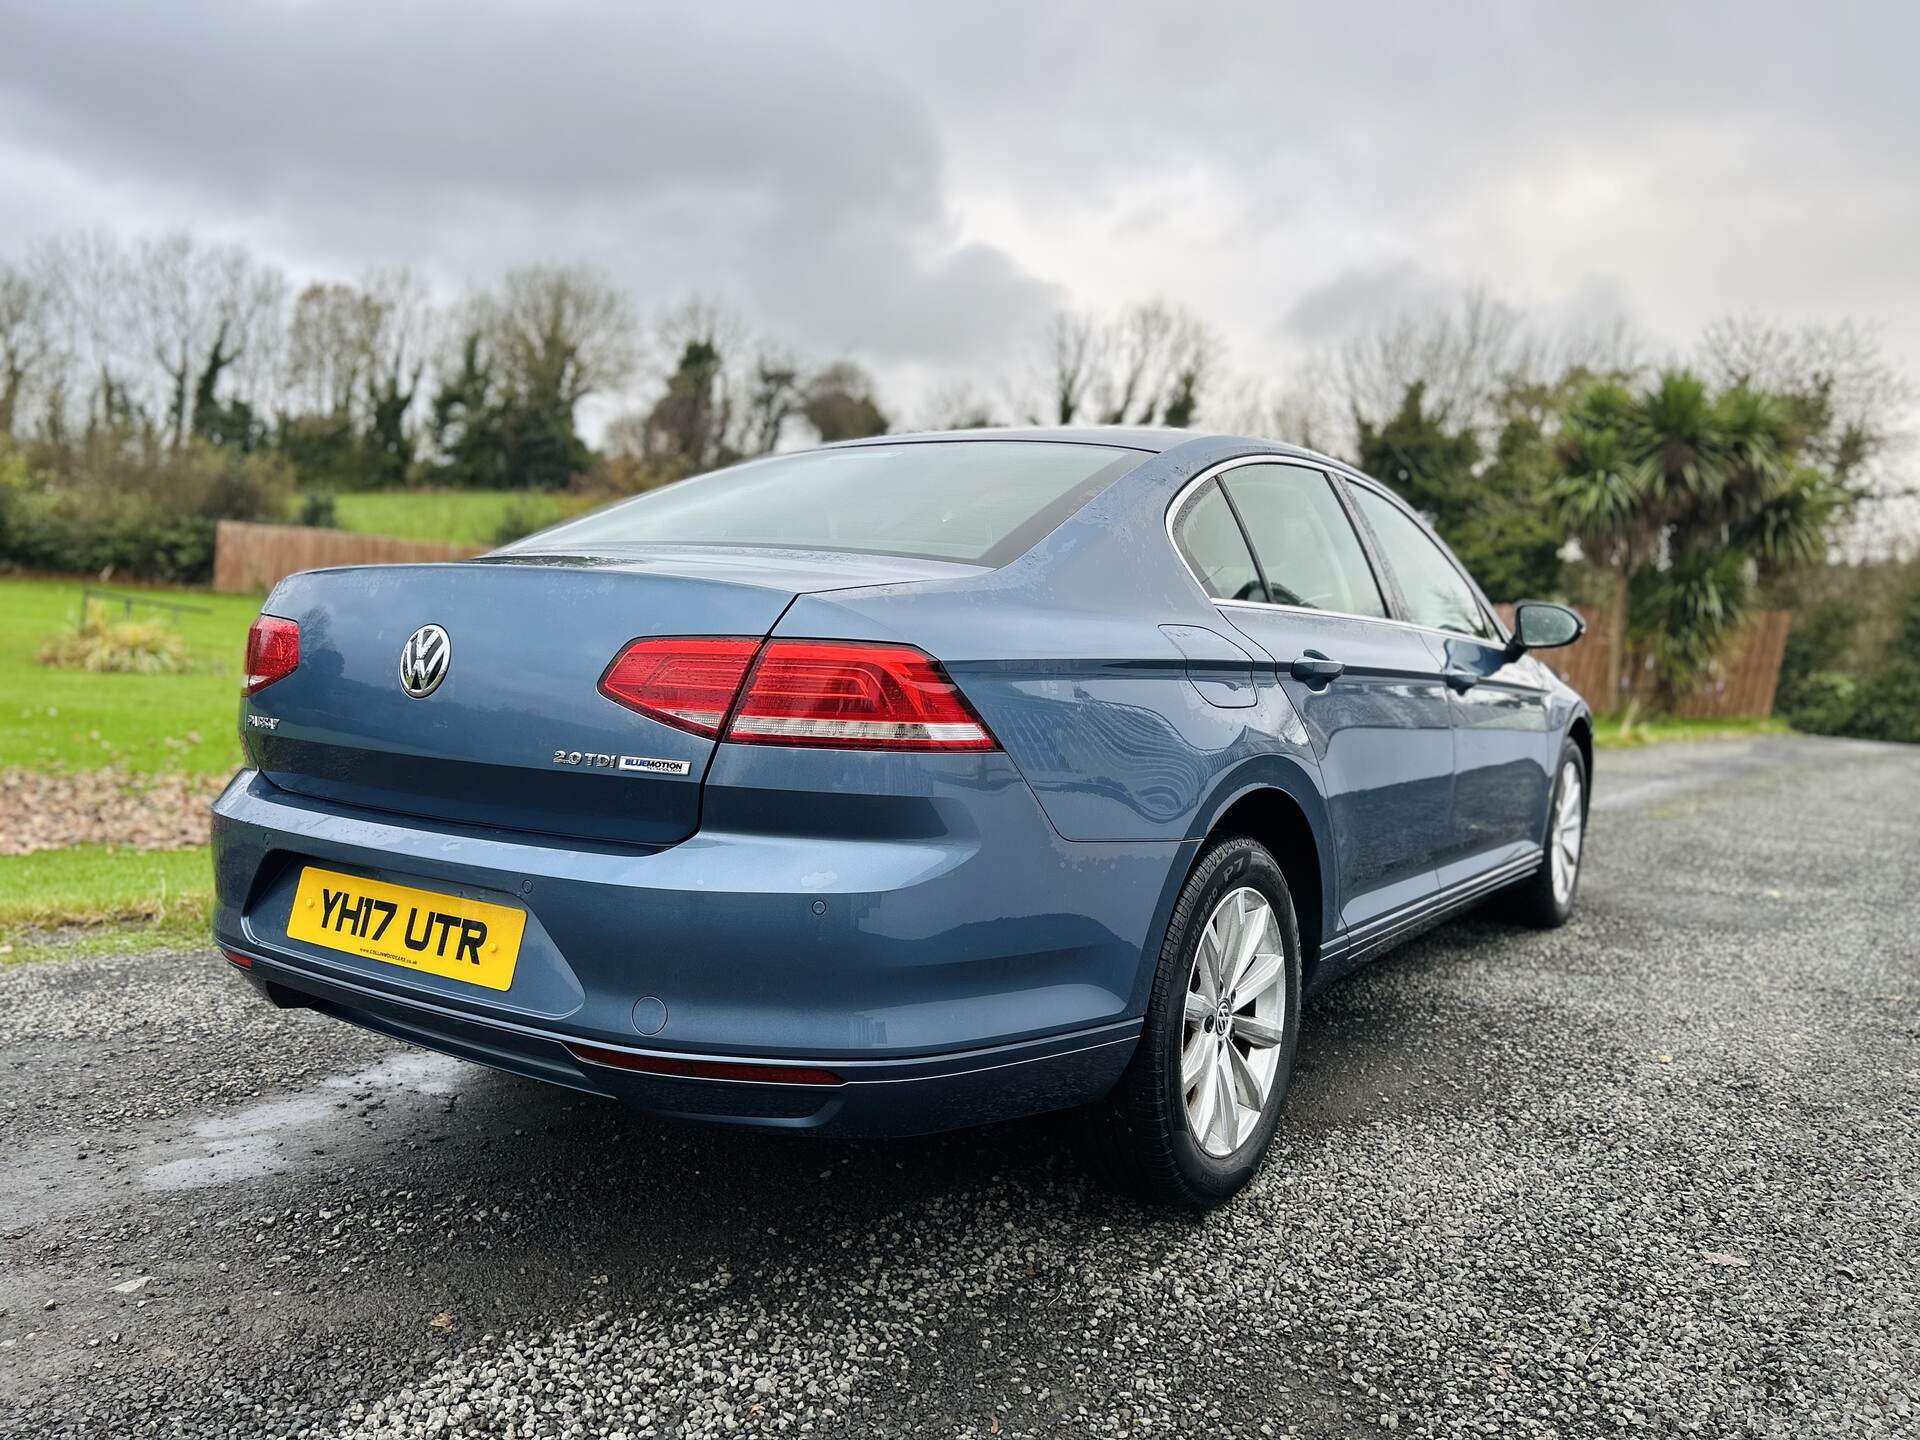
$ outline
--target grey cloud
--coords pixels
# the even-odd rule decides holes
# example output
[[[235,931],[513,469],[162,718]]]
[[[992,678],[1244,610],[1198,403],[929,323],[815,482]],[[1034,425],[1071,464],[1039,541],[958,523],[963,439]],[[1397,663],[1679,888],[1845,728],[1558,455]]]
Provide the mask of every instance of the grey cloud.
[[[291,251],[486,272],[516,259],[591,254],[656,301],[694,287],[724,292],[802,327],[801,343],[825,336],[882,357],[971,357],[988,330],[1054,302],[1054,290],[992,247],[954,243],[941,140],[926,106],[898,82],[800,34],[689,11],[324,6],[210,8],[36,8],[14,15],[0,60],[0,140],[145,195],[159,209],[201,211],[217,225],[238,217]]]
[[[1440,308],[1456,297],[1458,290],[1407,259],[1369,267],[1347,269],[1303,292],[1281,319],[1281,333],[1306,344],[1341,340],[1394,318]]]
[[[1054,304],[1115,305],[1156,293],[1203,306],[1250,370],[1335,332],[1475,283],[1579,318],[1628,312],[1677,343],[1712,314],[1760,308],[1794,321],[1850,314],[1885,321],[1892,343],[1920,362],[1920,288],[1910,258],[1920,190],[1920,114],[1906,69],[1920,35],[1920,6],[1809,7],[1794,0],[1408,6],[1154,6],[1117,0],[952,5],[731,3],[723,6],[295,3],[103,5],[0,2],[0,250],[60,223],[181,221],[254,240],[315,270],[408,262],[459,284],[524,259],[586,257],[610,267],[650,306],[696,289],[732,297],[756,322],[802,348],[845,350],[908,370],[979,368],[1021,341]]]

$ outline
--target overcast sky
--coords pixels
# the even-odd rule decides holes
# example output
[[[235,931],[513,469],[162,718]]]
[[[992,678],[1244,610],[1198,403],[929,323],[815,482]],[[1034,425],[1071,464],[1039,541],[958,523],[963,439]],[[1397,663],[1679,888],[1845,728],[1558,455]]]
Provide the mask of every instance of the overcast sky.
[[[1724,313],[1879,321],[1896,356],[1920,367],[1920,108],[1910,70],[1920,42],[1920,5],[1729,4],[1153,5],[1135,3],[678,5],[313,3],[104,5],[0,0],[0,254],[57,229],[191,226],[207,237],[243,240],[298,273],[350,277],[370,265],[413,265],[451,295],[526,260],[587,259],[615,272],[648,311],[695,291],[725,297],[759,329],[810,355],[854,354],[896,395],[993,368],[1058,305],[1106,307],[1157,295],[1188,305],[1221,332],[1234,370],[1264,374],[1387,314],[1477,283],[1524,307],[1630,321],[1675,346]]]

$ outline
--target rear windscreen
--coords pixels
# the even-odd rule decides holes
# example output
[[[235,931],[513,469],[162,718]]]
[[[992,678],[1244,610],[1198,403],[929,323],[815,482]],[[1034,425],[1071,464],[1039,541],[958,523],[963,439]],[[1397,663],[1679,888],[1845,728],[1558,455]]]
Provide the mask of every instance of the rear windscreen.
[[[1145,455],[1107,446],[1031,441],[951,441],[862,446],[776,456],[679,481],[507,546],[508,552],[656,543],[691,543],[843,550],[1000,565],[1022,553]]]

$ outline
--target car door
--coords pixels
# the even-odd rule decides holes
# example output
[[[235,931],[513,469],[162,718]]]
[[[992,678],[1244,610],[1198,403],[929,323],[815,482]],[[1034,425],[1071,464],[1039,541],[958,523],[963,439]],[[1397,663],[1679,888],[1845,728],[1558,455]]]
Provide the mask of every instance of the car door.
[[[1471,581],[1442,543],[1401,503],[1368,483],[1350,482],[1350,494],[1393,575],[1406,618],[1420,627],[1449,686],[1454,726],[1453,834],[1437,860],[1442,889],[1524,860],[1536,850],[1542,835],[1555,758],[1546,675],[1536,659],[1513,653]]]
[[[1267,680],[1281,685],[1307,731],[1320,766],[1335,840],[1341,926],[1350,933],[1430,897],[1438,887],[1434,857],[1450,836],[1452,752],[1447,694],[1433,653],[1417,631],[1391,621],[1386,598],[1357,531],[1329,475],[1313,467],[1263,458],[1233,463],[1190,491],[1175,514],[1174,536],[1226,621],[1268,656]],[[1236,561],[1235,531],[1250,548],[1251,565]],[[1194,553],[1203,540],[1215,551],[1212,559]]]

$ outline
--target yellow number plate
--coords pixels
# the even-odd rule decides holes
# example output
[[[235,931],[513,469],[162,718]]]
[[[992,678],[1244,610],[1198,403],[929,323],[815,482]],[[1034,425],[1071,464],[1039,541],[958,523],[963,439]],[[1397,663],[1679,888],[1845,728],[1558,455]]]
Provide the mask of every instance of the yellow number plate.
[[[288,927],[289,937],[338,951],[499,990],[510,988],[526,921],[524,910],[370,880],[314,867],[302,870]]]

